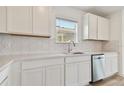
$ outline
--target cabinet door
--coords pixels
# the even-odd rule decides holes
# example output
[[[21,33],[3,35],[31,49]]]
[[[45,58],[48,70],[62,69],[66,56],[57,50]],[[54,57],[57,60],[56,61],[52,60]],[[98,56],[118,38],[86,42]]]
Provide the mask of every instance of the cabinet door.
[[[20,86],[21,84],[21,64],[20,63],[22,62],[13,62],[10,67],[9,78],[8,82],[9,80],[9,86]]]
[[[23,34],[27,34],[32,33],[32,7],[26,6],[9,6],[11,7],[7,7],[7,31],[10,33]]]
[[[78,76],[77,78],[78,72],[77,73],[78,67],[79,66],[75,63],[72,63],[70,64],[66,64],[66,70],[65,68],[66,71],[65,73],[66,77],[65,81],[66,79],[66,82],[65,82],[67,86],[78,85]]]
[[[110,57],[106,57],[105,62],[105,77],[108,77],[112,75],[112,67],[111,64],[112,66],[111,61]]]
[[[91,67],[90,62],[82,62],[78,64],[78,79],[79,85],[84,85],[88,84],[91,80]]]
[[[76,63],[66,64],[66,85],[72,86],[70,85],[74,86],[73,85],[75,86],[76,85],[84,85],[88,84],[91,80],[91,66],[89,62],[78,62]]]
[[[43,84],[43,69],[41,68],[33,68],[35,69],[30,69],[22,70],[22,81],[21,82],[22,86],[42,86]]]
[[[117,59],[118,61],[117,56],[114,56],[112,57],[111,58],[112,70],[112,74],[114,74],[118,72],[118,68],[117,61]]]
[[[88,35],[89,39],[97,39],[97,16],[92,14],[89,14],[88,17],[89,21],[88,19],[88,32],[89,30]]]
[[[102,17],[98,17],[98,40],[109,40],[109,23],[108,19],[106,19]]]
[[[33,33],[37,35],[49,36],[50,35],[49,30],[49,10],[50,8],[46,6],[36,6],[38,7],[33,7]]]
[[[117,62],[118,62],[117,56],[110,55],[106,55],[106,77],[108,77],[118,72],[118,66]]]
[[[2,6],[0,6],[0,33],[6,33],[6,7]]]
[[[45,69],[45,85],[48,86],[59,86],[64,85],[64,65],[55,65],[51,66],[47,66]]]

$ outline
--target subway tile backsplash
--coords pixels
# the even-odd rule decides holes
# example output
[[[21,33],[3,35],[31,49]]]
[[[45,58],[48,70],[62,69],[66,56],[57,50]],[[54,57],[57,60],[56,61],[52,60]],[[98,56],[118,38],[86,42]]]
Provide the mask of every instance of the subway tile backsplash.
[[[1,34],[0,37],[0,53],[1,55],[6,54],[19,54],[28,53],[26,54],[31,53],[36,53],[51,52],[63,52],[67,51],[67,46],[63,44],[56,44],[54,39],[48,38],[33,37],[19,36],[9,35]],[[81,41],[80,43],[76,44],[76,47],[75,48],[73,47],[74,50],[81,51],[95,52],[103,50],[102,49],[102,42],[98,41]]]

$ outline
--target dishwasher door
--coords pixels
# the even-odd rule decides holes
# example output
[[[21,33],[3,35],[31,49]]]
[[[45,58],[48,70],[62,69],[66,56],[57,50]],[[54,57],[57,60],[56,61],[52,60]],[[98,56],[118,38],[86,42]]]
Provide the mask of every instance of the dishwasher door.
[[[92,66],[91,68],[92,70],[92,76],[91,74],[92,78],[92,82],[94,82],[105,78],[105,58],[104,54],[98,54],[96,55],[92,55],[92,64],[91,62]]]

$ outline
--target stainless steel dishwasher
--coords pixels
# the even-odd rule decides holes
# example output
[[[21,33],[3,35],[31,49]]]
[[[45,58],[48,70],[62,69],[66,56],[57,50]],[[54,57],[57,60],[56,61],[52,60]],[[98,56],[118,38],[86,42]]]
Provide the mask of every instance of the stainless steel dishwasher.
[[[105,58],[104,54],[95,54],[91,55],[91,82],[96,82],[97,81],[105,78]]]

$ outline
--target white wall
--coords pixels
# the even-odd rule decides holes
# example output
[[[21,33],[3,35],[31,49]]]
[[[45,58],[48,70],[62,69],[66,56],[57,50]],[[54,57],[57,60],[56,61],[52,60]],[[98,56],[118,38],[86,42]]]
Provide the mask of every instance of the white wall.
[[[65,45],[61,44],[56,44],[55,41],[55,15],[58,16],[64,17],[65,18],[69,18],[75,20],[77,20],[79,23],[79,39],[80,43],[76,45],[76,50],[87,51],[91,51],[95,52],[103,50],[101,49],[102,47],[102,43],[99,41],[82,41],[82,30],[81,26],[82,28],[82,23],[83,21],[82,16],[84,13],[85,12],[68,7],[53,7],[53,10],[51,12],[50,22],[51,26],[51,30],[50,30],[52,37],[50,38],[31,37],[18,36],[14,36],[8,35],[0,34],[0,54],[12,54],[19,53],[17,54],[28,53],[47,52],[64,52],[66,47]]]
[[[115,13],[114,13],[108,16],[110,22],[109,26],[110,24],[110,41],[108,42],[103,42],[103,50],[106,51],[112,51],[119,52],[119,48],[120,38],[121,24],[121,12],[117,12]]]

